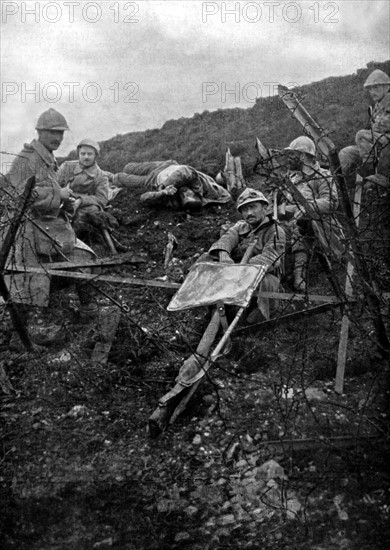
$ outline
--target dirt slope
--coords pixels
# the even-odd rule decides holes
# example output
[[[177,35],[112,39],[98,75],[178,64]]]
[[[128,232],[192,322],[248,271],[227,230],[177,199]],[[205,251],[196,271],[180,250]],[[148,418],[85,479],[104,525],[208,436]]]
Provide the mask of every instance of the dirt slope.
[[[14,389],[4,396],[2,414],[2,513],[3,549],[46,550],[111,548],[126,550],[182,548],[218,550],[243,548],[316,550],[385,548],[389,538],[389,515],[387,458],[388,364],[377,351],[367,310],[360,302],[356,307],[347,358],[345,393],[339,396],[333,390],[341,317],[339,309],[235,335],[231,353],[219,361],[186,413],[157,440],[150,440],[146,424],[159,399],[171,386],[182,362],[194,349],[208,320],[208,311],[202,309],[168,315],[166,309],[172,290],[106,284],[103,291],[130,308],[122,317],[108,365],[101,366],[90,361],[92,346],[99,337],[96,325],[80,325],[75,312],[75,294],[66,289],[54,296],[49,311],[36,311],[33,330],[42,332],[61,326],[65,341],[38,358],[7,349],[10,336],[8,315],[2,310],[0,340],[1,362]],[[173,232],[180,243],[174,254],[183,273],[218,236],[221,224],[238,219],[234,207],[211,207],[198,215],[145,208],[126,190],[114,201],[113,212],[121,223],[116,237],[138,254],[148,254],[145,265],[110,268],[106,273],[154,279],[165,276],[163,264],[168,232]],[[316,259],[310,269],[310,293],[332,295],[330,284]],[[388,212],[388,198],[375,197],[371,206]],[[387,281],[387,263],[376,254],[383,284]],[[105,313],[111,302],[101,295],[100,306]],[[281,314],[295,312],[299,306],[287,304]],[[379,237],[372,241],[381,249]],[[379,227],[382,239],[389,237]]]

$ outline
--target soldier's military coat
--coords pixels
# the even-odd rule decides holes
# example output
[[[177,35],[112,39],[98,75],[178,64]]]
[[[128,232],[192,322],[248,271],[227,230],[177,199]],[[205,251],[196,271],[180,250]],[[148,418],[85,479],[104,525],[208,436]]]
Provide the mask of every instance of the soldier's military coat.
[[[248,262],[250,264],[265,264],[268,268],[267,272],[280,274],[282,265],[283,256],[285,249],[285,234],[284,229],[280,226],[268,215],[256,228],[252,228],[248,223],[242,220],[237,222],[210,247],[209,252],[210,256],[217,256],[220,251],[227,252],[237,264],[242,259],[250,243],[255,236],[256,243],[251,257]]]
[[[45,231],[53,237],[57,242],[58,249],[65,254],[72,251],[76,243],[76,238],[68,220],[60,212],[61,202],[60,187],[57,180],[57,163],[52,153],[45,148],[38,140],[34,140],[29,144],[25,144],[23,149],[15,159],[6,177],[6,188],[13,196],[16,201],[18,195],[22,194],[27,180],[31,176],[35,176],[36,180],[32,195],[33,202],[28,212],[30,219],[25,219],[19,231],[12,253],[12,260],[19,264],[39,265],[42,260],[38,257],[43,254],[49,256],[55,252],[55,247],[51,246]],[[44,231],[38,230],[37,225],[41,226]]]
[[[25,144],[23,150],[15,158],[9,171],[3,181],[6,190],[7,204],[2,216],[0,233],[4,236],[15,213],[18,198],[24,191],[27,179],[31,176],[35,176],[35,184],[32,194],[32,203],[19,229],[15,240],[8,256],[7,267],[18,266],[39,266],[52,260],[61,261],[65,257],[70,260],[82,259],[86,257],[91,258],[95,255],[92,250],[77,238],[66,215],[61,208],[61,189],[58,183],[57,174],[58,167],[54,155],[37,140],[33,140],[30,144]],[[50,286],[49,277],[25,273],[8,277],[9,289],[15,301],[39,305],[47,305]]]
[[[65,161],[60,167],[58,174],[58,181],[60,186],[64,187],[68,185],[75,197],[81,200],[80,208],[89,209],[100,210],[106,207],[108,200],[109,184],[107,176],[96,163],[90,167],[86,168],[82,167],[77,159],[76,161]]]

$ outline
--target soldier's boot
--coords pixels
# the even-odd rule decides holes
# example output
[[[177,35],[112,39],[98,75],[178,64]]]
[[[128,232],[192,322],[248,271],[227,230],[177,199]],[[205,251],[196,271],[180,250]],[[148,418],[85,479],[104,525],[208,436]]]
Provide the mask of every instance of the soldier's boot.
[[[60,344],[65,343],[66,336],[62,329],[54,328],[48,331],[46,329],[45,333],[37,333],[33,335],[29,332],[30,339],[34,349],[39,351],[42,348]],[[18,331],[13,327],[9,344],[9,349],[12,351],[24,352],[25,348]],[[28,322],[31,316],[31,311],[28,311],[26,307],[22,305],[18,305],[17,308],[19,317],[21,322],[26,328],[29,331]]]
[[[248,314],[245,320],[245,324],[248,325],[252,325],[257,324],[263,322],[267,320],[266,318],[260,310],[259,310],[257,306],[255,309]]]
[[[11,338],[9,344],[9,349],[12,351],[22,351],[26,350],[24,346],[18,332],[12,324],[12,329]],[[29,313],[25,305],[20,304],[16,304],[15,306],[19,318],[21,323],[27,328],[28,319],[29,317]]]
[[[95,298],[95,294],[93,288],[89,285],[84,283],[77,286],[77,291],[79,298],[80,302],[80,306],[79,315],[81,323],[88,324],[93,322],[98,321],[98,315],[99,311],[97,302]]]
[[[308,257],[306,252],[301,251],[294,254],[294,281],[293,286],[295,291],[302,292],[306,292],[307,286],[306,282],[307,270],[307,265]]]

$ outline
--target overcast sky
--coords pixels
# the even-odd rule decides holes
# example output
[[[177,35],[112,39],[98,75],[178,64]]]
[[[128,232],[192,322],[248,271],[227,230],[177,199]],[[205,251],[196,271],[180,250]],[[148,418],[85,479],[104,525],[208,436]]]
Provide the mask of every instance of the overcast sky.
[[[271,1],[209,2],[198,0],[115,2],[110,0],[104,2],[70,1],[10,2],[3,0],[1,30],[1,151],[17,153],[25,142],[35,138],[34,126],[40,113],[52,106],[65,115],[71,129],[57,154],[64,155],[86,136],[101,140],[129,132],[161,127],[166,120],[192,116],[196,112],[221,108],[253,106],[254,97],[269,95],[276,83],[301,85],[331,76],[350,74],[370,62],[389,60],[389,4],[388,0],[288,1]],[[2,155],[2,164],[10,159]]]

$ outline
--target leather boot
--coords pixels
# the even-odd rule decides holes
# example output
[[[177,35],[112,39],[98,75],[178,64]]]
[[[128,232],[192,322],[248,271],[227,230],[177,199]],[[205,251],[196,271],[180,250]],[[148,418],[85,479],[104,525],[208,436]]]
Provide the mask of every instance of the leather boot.
[[[95,293],[93,288],[87,284],[81,282],[76,288],[79,298],[80,302],[80,308],[79,312],[80,318],[81,323],[86,324],[93,322],[98,320],[98,306],[97,302],[95,298]]]
[[[64,344],[66,341],[67,336],[63,329],[57,326],[47,326],[44,328],[39,329],[32,316],[33,312],[32,308],[18,303],[16,306],[21,323],[25,326],[28,331],[31,342],[35,350],[44,349],[44,347],[56,346]],[[12,351],[17,351],[22,352],[26,349],[19,335],[19,332],[13,327],[9,344],[9,349]]]
[[[257,324],[263,322],[267,320],[264,316],[262,312],[257,307],[252,311],[251,311],[247,317],[246,316],[245,323],[247,325],[252,325]]]
[[[23,344],[18,332],[12,324],[12,329],[11,338],[9,344],[9,349],[12,351],[24,351],[25,349],[24,344]],[[15,308],[17,312],[20,322],[27,328],[28,323],[30,315],[30,313],[28,309],[25,305],[21,304],[15,304]]]
[[[80,305],[79,316],[80,314],[80,322],[83,324],[88,324],[93,322],[98,321],[98,312],[99,314],[98,304],[95,302],[91,302],[86,304],[85,303]]]
[[[308,257],[305,252],[299,252],[294,254],[294,282],[293,286],[295,291],[301,292],[305,292],[307,287],[306,284],[306,279],[307,263]]]

